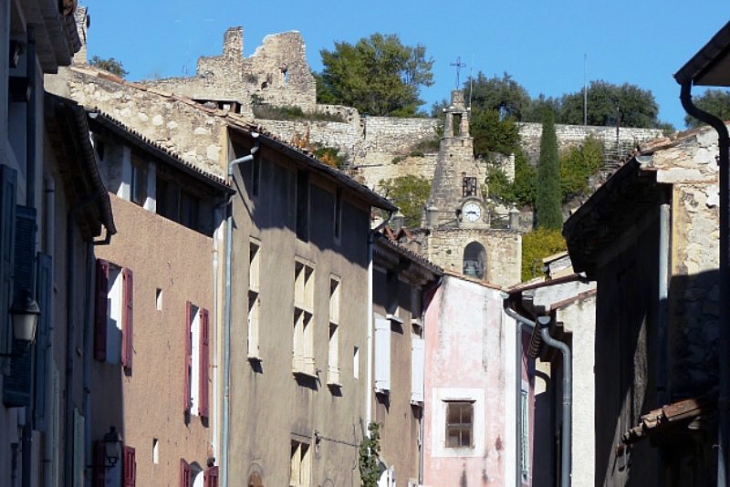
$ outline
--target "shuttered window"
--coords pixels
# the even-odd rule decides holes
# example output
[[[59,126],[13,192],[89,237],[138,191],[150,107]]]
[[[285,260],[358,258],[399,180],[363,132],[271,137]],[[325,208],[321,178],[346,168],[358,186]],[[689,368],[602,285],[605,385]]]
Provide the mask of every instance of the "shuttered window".
[[[378,316],[375,319],[375,390],[379,393],[388,393],[390,389],[391,342],[391,325],[389,320]]]
[[[36,209],[23,206],[17,206],[16,210],[14,251],[13,296],[18,296],[24,291],[30,291],[33,297],[35,296],[35,271],[36,253],[35,249],[36,235]],[[6,406],[19,407],[31,406],[33,378],[33,353],[26,353],[10,361],[10,373],[3,383],[3,401]]]
[[[184,413],[188,420],[191,412],[192,393],[191,395],[192,370],[192,347],[191,338],[192,313],[193,309],[192,304],[188,301],[186,305],[184,337],[184,393],[183,397]]]
[[[422,405],[424,400],[424,356],[425,352],[424,339],[416,335],[412,335],[412,357],[411,364],[412,368],[411,379],[411,403],[413,404]]]
[[[95,299],[94,330],[94,359],[101,361],[106,361],[108,316],[109,263],[107,260],[97,259],[96,266]]]
[[[34,405],[33,409],[34,429],[46,432],[48,420],[47,416],[48,398],[46,393],[47,387],[47,381],[51,380],[50,365],[52,360],[51,353],[51,328],[53,312],[52,307],[53,263],[51,256],[39,252],[38,257],[38,278],[37,301],[40,311],[37,327],[36,338],[36,348],[34,370]]]
[[[136,460],[135,449],[128,446],[124,446],[123,451],[123,487],[136,487]]]
[[[14,259],[15,229],[16,192],[16,183],[17,175],[16,171],[5,165],[0,165],[0,303],[11,303],[13,290],[12,283]],[[12,333],[10,323],[10,317],[8,313],[0,313],[0,353],[10,353],[12,342]],[[0,365],[8,361],[0,358]],[[0,372],[6,373],[8,369],[4,369]]]
[[[103,441],[95,441],[93,447],[92,456],[93,454],[92,475],[92,487],[105,487],[105,456],[105,447]]]
[[[133,343],[133,274],[131,270],[126,268],[122,270],[123,285],[122,312],[122,336],[121,359],[121,363],[128,375],[132,373],[133,357],[134,352]]]
[[[199,367],[200,365],[199,378],[199,415],[203,418],[208,418],[209,414],[209,356],[210,343],[209,334],[209,315],[208,310],[202,309],[200,313],[200,323],[201,327],[200,338],[200,345],[199,350],[200,354]]]
[[[218,487],[219,470],[219,466],[214,466],[206,470],[204,476],[204,487]]]
[[[190,465],[184,459],[180,459],[180,476],[179,483],[180,487],[192,487],[192,471]]]

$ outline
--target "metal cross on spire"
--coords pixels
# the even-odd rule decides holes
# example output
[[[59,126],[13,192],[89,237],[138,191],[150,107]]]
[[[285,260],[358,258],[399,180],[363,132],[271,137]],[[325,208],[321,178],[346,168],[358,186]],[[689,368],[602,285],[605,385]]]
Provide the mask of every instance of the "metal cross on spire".
[[[450,63],[450,66],[455,66],[456,68],[456,88],[459,89],[460,85],[460,69],[467,66],[466,63],[461,62],[461,60],[460,56],[458,56],[456,62],[457,63]]]

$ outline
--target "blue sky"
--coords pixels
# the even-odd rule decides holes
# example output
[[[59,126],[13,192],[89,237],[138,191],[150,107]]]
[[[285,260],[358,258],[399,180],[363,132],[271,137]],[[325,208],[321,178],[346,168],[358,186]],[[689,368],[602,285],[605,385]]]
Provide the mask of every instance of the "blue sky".
[[[178,0],[174,2],[130,0],[123,2],[104,0],[80,0],[80,4],[88,7],[92,22],[89,34],[89,54],[121,60],[131,80],[194,74],[198,56],[220,54],[224,31],[231,26],[244,26],[244,56],[250,56],[266,35],[293,30],[301,32],[306,43],[308,63],[315,72],[321,69],[320,49],[332,49],[336,41],[354,42],[373,33],[398,34],[405,45],[423,44],[434,61],[434,85],[421,91],[426,107],[447,97],[456,84],[456,71],[451,65],[459,56],[468,66],[461,71],[462,82],[472,72],[481,71],[490,77],[507,72],[532,95],[558,96],[582,90],[584,80],[602,80],[616,84],[630,83],[652,91],[660,108],[659,118],[682,130],[684,113],[679,101],[679,88],[672,75],[730,19],[728,3],[720,0],[696,0],[692,2],[647,0],[510,0],[498,2],[486,0],[454,2],[423,0],[370,0],[366,2],[311,0],[208,0],[204,1]]]

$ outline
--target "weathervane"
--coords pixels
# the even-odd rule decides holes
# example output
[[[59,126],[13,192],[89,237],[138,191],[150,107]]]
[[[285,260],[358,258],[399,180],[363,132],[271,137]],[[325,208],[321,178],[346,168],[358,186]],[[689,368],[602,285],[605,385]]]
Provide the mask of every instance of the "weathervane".
[[[468,66],[465,64],[467,63],[462,63],[461,60],[460,56],[458,56],[456,62],[457,63],[450,63],[450,66],[455,66],[456,68],[456,88],[459,89],[460,83],[460,68]]]

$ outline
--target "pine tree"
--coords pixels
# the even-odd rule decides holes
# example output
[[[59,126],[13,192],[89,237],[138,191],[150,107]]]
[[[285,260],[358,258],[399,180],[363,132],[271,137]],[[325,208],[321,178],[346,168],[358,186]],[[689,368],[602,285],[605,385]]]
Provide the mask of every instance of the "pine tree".
[[[562,219],[560,177],[560,170],[557,140],[554,124],[554,114],[549,110],[545,110],[543,117],[543,124],[540,142],[540,156],[538,164],[538,180],[535,207],[537,228],[561,229],[563,223]]]

